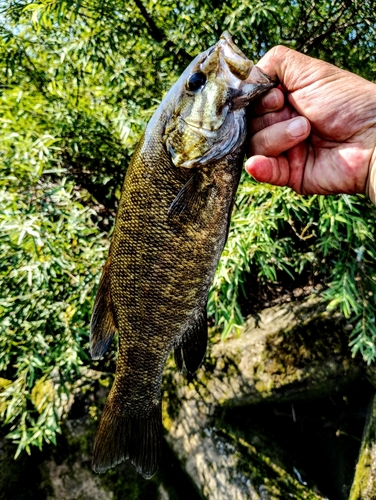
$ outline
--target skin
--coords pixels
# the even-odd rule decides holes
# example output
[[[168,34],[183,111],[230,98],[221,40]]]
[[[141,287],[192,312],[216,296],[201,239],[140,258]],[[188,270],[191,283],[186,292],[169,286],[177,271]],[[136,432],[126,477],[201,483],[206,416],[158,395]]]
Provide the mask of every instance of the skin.
[[[302,194],[366,193],[375,204],[376,198],[376,85],[356,75],[338,68],[328,63],[307,56],[282,46],[275,46],[256,65],[268,75],[276,75],[280,81],[280,88],[272,90],[253,106],[253,116],[250,122],[250,139],[248,147],[249,158],[245,164],[246,171],[259,181],[281,186],[288,186]]]

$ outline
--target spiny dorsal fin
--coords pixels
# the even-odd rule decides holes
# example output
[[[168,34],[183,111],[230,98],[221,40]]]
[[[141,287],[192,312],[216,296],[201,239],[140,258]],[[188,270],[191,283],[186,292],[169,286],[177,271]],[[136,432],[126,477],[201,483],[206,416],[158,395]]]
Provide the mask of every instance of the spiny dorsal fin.
[[[207,342],[207,319],[206,308],[204,308],[198,316],[195,324],[184,333],[180,343],[175,349],[174,354],[176,365],[181,372],[183,367],[183,361],[187,370],[190,374],[194,374],[202,363],[206,352]]]
[[[157,405],[153,410],[147,413],[117,414],[112,407],[110,395],[101,417],[95,440],[92,465],[94,471],[102,473],[127,459],[131,461],[139,473],[148,479],[154,475],[159,465],[161,453],[162,430],[161,421],[161,404]]]
[[[90,328],[90,351],[92,359],[99,359],[106,351],[112,339],[114,334],[117,329],[114,318],[110,290],[110,262],[111,258],[109,257],[103,269],[92,313]]]

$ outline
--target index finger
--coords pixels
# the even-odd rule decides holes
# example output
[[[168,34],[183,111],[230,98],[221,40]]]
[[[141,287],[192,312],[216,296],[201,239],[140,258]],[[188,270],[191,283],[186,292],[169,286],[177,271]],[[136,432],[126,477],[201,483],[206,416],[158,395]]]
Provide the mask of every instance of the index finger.
[[[257,66],[265,73],[271,76],[277,76],[283,88],[289,92],[293,92],[297,90],[305,87],[315,82],[321,78],[332,77],[341,70],[326,62],[313,58],[281,45],[274,47],[270,50],[257,62]]]

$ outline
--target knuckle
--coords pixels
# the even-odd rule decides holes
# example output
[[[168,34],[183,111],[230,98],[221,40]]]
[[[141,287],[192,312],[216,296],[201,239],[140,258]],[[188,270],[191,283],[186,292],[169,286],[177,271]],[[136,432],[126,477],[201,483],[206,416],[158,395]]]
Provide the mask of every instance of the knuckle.
[[[270,52],[272,57],[277,60],[282,60],[285,58],[284,57],[292,50],[287,47],[283,45],[277,45],[272,48]]]
[[[275,173],[275,184],[281,186],[285,186],[288,184],[289,178],[289,165],[287,159],[283,156],[278,156],[280,157],[275,159],[276,164]]]
[[[268,156],[272,148],[271,147],[272,143],[268,127],[257,134],[256,140],[255,142],[255,146],[257,153],[263,155]]]

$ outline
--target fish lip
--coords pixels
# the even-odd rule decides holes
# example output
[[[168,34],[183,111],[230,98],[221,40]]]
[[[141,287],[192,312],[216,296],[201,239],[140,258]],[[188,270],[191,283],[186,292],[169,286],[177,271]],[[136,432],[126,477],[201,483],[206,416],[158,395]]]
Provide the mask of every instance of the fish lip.
[[[256,99],[263,94],[279,85],[279,79],[275,76],[270,76],[261,71],[257,66],[253,66],[247,79],[241,82],[239,88],[232,97],[231,102],[232,108],[233,110],[240,109],[248,105],[252,101]]]
[[[229,93],[227,103],[233,111],[243,108],[262,94],[279,85],[277,77],[268,75],[252,63],[238,47],[234,43],[231,36],[228,32],[224,32],[221,37],[217,45],[220,54],[219,65],[219,72],[222,73],[222,77],[227,83],[229,87]]]
[[[263,72],[258,66],[254,65],[251,70],[248,77],[247,78],[243,83],[244,84],[250,83],[257,84],[271,84],[275,87],[276,86],[278,86],[279,82],[278,78],[275,76],[270,76]]]
[[[188,122],[183,118],[180,117],[180,120],[184,122],[185,125],[194,129],[202,131],[208,134],[211,133],[217,133],[218,129],[215,129],[213,130],[199,126],[197,126],[193,124]],[[221,128],[220,126],[219,128]]]

